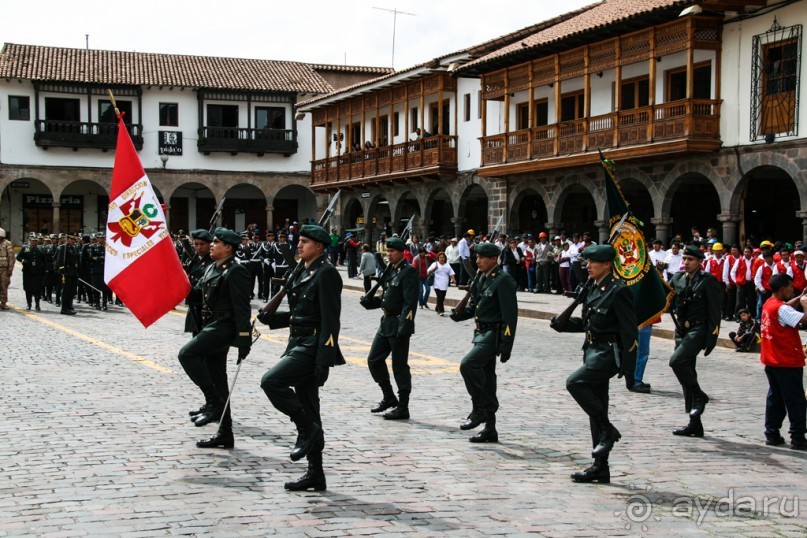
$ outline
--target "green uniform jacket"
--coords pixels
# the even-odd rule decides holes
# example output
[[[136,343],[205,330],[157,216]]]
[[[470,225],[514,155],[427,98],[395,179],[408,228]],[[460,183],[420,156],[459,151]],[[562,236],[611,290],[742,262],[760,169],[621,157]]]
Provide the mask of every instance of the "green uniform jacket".
[[[419,297],[419,278],[418,271],[403,259],[395,266],[389,266],[382,277],[382,297],[363,302],[363,306],[369,310],[381,308],[385,311],[378,330],[378,335],[386,337],[408,337],[415,333],[414,319],[416,314]]]
[[[323,253],[306,268],[301,264],[300,270],[291,275],[292,280],[287,284],[290,312],[276,312],[268,326],[273,329],[291,326],[303,328],[312,328],[317,331],[314,335],[301,337],[301,344],[307,347],[317,347],[315,364],[330,367],[346,363],[339,346],[342,280],[337,270],[329,261],[327,254]]]
[[[587,368],[598,370],[612,370],[615,366],[620,373],[633,379],[636,364],[638,328],[633,305],[632,294],[624,282],[610,273],[598,284],[590,289],[584,301],[582,317],[571,317],[564,326],[556,328],[561,332],[587,332],[583,347],[584,351],[584,362]]]
[[[517,327],[518,311],[516,292],[517,286],[515,281],[509,274],[504,273],[498,265],[486,276],[482,275],[475,281],[471,291],[472,295],[464,313],[457,313],[453,319],[460,320],[473,317],[478,326],[498,325],[498,330],[476,331],[473,339],[474,343],[485,341],[494,337],[497,341],[497,354],[504,354],[509,356],[511,352]]]
[[[78,276],[79,264],[79,253],[77,248],[66,243],[63,243],[57,247],[56,256],[54,262],[54,268],[56,269],[57,273],[63,276],[73,277]]]
[[[197,287],[198,283],[204,275],[207,269],[213,262],[208,254],[201,258],[196,254],[185,268],[192,288],[186,300],[188,307],[185,323],[185,332],[189,332],[193,333],[198,331],[201,325],[201,317],[202,295],[201,288]]]
[[[41,246],[33,247],[26,243],[22,247],[16,256],[16,260],[22,264],[22,269],[23,275],[44,275],[46,269],[47,255]]]
[[[251,315],[250,298],[251,276],[248,270],[235,262],[235,257],[231,256],[218,265],[214,263],[210,264],[196,286],[201,291],[202,301],[202,316],[203,328],[201,332],[214,333],[219,332],[223,335],[232,332],[233,323],[235,329],[234,338],[230,345],[239,348],[251,348]]]
[[[89,245],[87,254],[89,259],[89,273],[92,275],[104,275],[105,258],[106,250],[104,246],[96,242],[95,244]]]
[[[700,270],[692,275],[691,287],[687,288],[686,272],[682,271],[677,272],[671,279],[670,283],[676,293],[677,301],[677,307],[676,312],[681,336],[685,336],[692,332],[692,337],[700,333],[705,333],[705,339],[703,347],[707,356],[715,346],[718,338],[721,319],[721,307],[725,293],[716,278],[708,272]]]

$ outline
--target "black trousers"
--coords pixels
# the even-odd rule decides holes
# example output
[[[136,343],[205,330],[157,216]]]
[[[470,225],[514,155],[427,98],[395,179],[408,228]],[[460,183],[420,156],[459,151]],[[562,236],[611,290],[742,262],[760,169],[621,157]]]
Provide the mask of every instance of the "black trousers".
[[[737,286],[736,299],[736,310],[745,308],[755,317],[757,297],[753,281]]]
[[[63,310],[69,310],[73,309],[73,301],[76,293],[77,283],[77,276],[65,276],[61,289],[61,306]]]
[[[91,290],[94,295],[94,302],[106,308],[109,297],[112,295],[105,282],[103,273],[92,273],[92,285],[100,290],[100,293]]]
[[[435,288],[434,289],[437,299],[436,303],[435,312],[440,313],[445,312],[444,301],[448,290],[442,290]]]
[[[178,355],[179,360],[188,377],[201,389],[206,389],[213,386],[218,398],[225,402],[229,396],[229,388],[227,372],[227,356],[235,331],[234,323],[231,330],[216,330],[204,329],[183,346]],[[230,433],[232,429],[231,408],[233,403],[231,402],[219,427],[219,431],[223,433]]]
[[[612,377],[618,374],[615,363],[611,369],[595,369],[589,368],[584,364],[568,377],[566,383],[567,390],[583,410],[589,417],[592,442],[592,448],[597,445],[605,427],[609,424],[608,414],[609,402],[609,382]]]
[[[685,409],[688,414],[696,398],[704,394],[699,387],[696,365],[697,354],[704,348],[706,335],[704,327],[697,327],[683,334],[676,331],[675,336],[676,347],[670,359],[669,364],[682,387],[685,401]]]
[[[551,265],[547,262],[543,263],[538,263],[536,267],[536,289],[541,292],[549,293],[551,291],[550,282]]]
[[[390,375],[386,363],[386,358],[391,355],[392,361],[392,370],[398,390],[399,398],[403,403],[407,403],[411,392],[411,374],[408,359],[410,337],[384,336],[377,333],[373,341],[367,360],[369,369],[373,379],[377,383],[383,388],[390,385]]]
[[[468,353],[462,359],[460,365],[460,371],[471,399],[474,410],[485,410],[489,416],[496,413],[499,407],[497,396],[496,355],[496,340],[491,338],[487,341],[476,342]]]
[[[737,332],[730,332],[728,336],[734,344],[738,349],[743,349],[748,350],[755,342],[756,332],[750,332],[743,334],[739,343],[734,340],[737,335]]]
[[[770,438],[778,436],[785,417],[789,417],[790,423],[789,434],[793,440],[803,440],[805,436],[805,423],[807,419],[807,405],[803,382],[803,368],[796,368],[765,366],[765,371],[769,384],[769,389],[766,402],[765,427],[765,435]]]

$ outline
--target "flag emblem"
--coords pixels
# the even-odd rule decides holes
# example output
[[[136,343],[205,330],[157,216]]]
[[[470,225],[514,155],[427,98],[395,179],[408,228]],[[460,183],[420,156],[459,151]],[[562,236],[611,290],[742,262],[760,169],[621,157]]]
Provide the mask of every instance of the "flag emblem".
[[[630,285],[632,280],[640,276],[646,264],[647,258],[646,246],[641,230],[636,227],[628,218],[623,224],[619,235],[615,240],[614,244],[617,254],[614,265],[617,272],[622,279],[626,281],[626,284]]]
[[[150,238],[163,227],[164,222],[150,220],[160,215],[154,202],[141,205],[144,192],[140,192],[136,198],[131,198],[119,206],[122,216],[115,222],[109,222],[108,227],[112,234],[110,238],[114,242],[120,241],[125,247],[130,247],[134,238],[141,233],[146,239]]]

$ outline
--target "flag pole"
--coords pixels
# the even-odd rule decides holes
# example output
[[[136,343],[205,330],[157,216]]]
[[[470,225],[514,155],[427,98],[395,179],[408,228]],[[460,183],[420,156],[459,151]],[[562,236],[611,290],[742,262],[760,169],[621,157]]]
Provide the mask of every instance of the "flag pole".
[[[108,89],[109,96],[115,112],[117,118],[121,120],[121,114],[118,108],[117,107],[116,101],[112,92],[111,89]]]

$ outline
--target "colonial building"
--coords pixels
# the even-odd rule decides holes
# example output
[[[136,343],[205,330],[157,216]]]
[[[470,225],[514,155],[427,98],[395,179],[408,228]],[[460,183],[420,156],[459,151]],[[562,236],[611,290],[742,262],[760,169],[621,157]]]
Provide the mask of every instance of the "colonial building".
[[[222,222],[239,230],[254,222],[262,229],[282,224],[287,219],[315,218],[327,199],[311,191],[309,166],[310,118],[298,119],[293,107],[298,101],[389,73],[390,69],[321,65],[291,62],[74,49],[6,44],[0,53],[0,224],[16,242],[27,232],[94,231],[105,227],[117,126],[109,91],[113,94],[143,164],[167,210],[171,230],[206,227],[217,203],[226,196]]]
[[[667,240],[677,233],[688,239],[691,226],[717,228],[725,242],[767,238],[791,240],[807,238],[807,148],[797,126],[807,113],[799,106],[804,90],[800,84],[803,23],[807,20],[807,3],[803,0],[604,0],[574,12],[430,62],[301,103],[299,109],[312,115],[312,189],[319,191],[343,189],[343,226],[360,227],[373,236],[389,221],[394,228],[414,213],[419,231],[455,235],[467,228],[491,229],[501,213],[510,232],[568,229],[607,237],[604,184],[598,149],[617,162],[617,177],[633,212],[647,224],[649,234]]]

